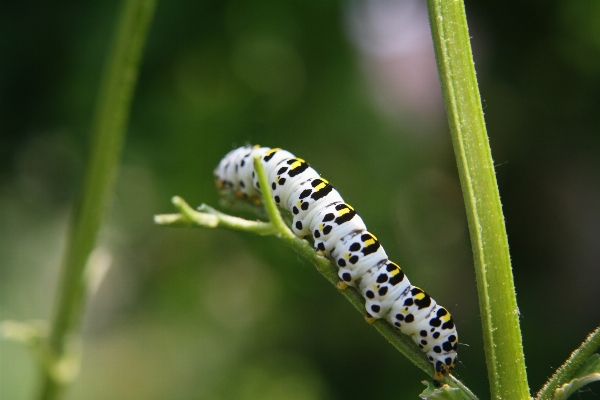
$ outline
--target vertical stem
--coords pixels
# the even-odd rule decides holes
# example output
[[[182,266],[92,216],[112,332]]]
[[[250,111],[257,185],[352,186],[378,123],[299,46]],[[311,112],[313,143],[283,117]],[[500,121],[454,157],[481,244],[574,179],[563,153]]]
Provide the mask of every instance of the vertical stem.
[[[526,374],[519,322],[519,318],[505,227],[492,158],[485,126],[478,87],[476,79],[463,0],[428,0],[430,22],[438,67],[467,214],[475,266],[484,338],[485,352],[492,399],[526,399],[530,397]]]
[[[53,312],[47,347],[50,361],[44,370],[44,380],[40,399],[54,399],[59,397],[62,389],[72,374],[61,374],[62,362],[69,357],[69,350],[73,342],[72,338],[77,337],[85,306],[87,288],[82,275],[88,258],[95,245],[99,228],[112,194],[125,134],[133,92],[136,81],[143,47],[155,6],[155,0],[124,0],[120,12],[118,24],[103,75],[94,118],[91,128],[92,133],[91,152],[85,174],[83,187],[71,218],[66,248],[62,263],[61,279]]]

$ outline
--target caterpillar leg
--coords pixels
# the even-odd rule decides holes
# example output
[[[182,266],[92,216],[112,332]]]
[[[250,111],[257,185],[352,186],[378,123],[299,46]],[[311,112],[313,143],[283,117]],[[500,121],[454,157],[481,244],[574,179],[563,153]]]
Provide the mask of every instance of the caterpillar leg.
[[[364,318],[367,323],[372,324],[378,319],[376,318],[375,318],[368,314],[367,314],[363,316],[365,317]]]
[[[336,286],[337,286],[338,290],[343,291],[347,289],[348,288],[348,284],[347,283],[343,281],[339,281]]]
[[[453,368],[454,362],[452,358],[447,358],[445,362],[443,362],[439,360],[434,363],[434,367],[435,371],[433,378],[434,378],[434,381],[442,381],[446,375],[450,374]]]
[[[324,258],[330,259],[326,253],[324,251],[320,250],[316,250],[317,255],[318,255]]]

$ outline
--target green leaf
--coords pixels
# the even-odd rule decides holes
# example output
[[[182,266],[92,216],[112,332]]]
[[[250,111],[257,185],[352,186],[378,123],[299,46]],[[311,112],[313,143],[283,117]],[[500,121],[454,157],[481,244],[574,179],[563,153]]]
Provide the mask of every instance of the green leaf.
[[[595,381],[600,381],[600,354],[594,354],[585,362],[577,372],[572,380],[565,384],[555,390],[554,400],[564,400],[577,391],[582,387]]]
[[[432,381],[423,381],[421,382],[428,387],[419,395],[422,399],[429,400],[464,400],[468,398],[462,395],[464,394],[457,388],[451,388],[449,385],[445,384],[439,387],[435,386]]]

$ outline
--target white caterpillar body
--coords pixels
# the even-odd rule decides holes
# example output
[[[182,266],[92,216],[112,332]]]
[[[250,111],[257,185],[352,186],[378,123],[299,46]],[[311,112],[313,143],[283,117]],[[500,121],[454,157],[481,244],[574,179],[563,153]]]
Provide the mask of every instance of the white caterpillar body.
[[[260,185],[253,165],[254,157],[259,156],[267,176],[275,202],[293,214],[292,229],[295,235],[302,238],[308,235],[313,236],[315,249],[320,251],[333,260],[339,268],[338,275],[345,284],[359,288],[365,300],[368,317],[373,319],[382,318],[386,319],[403,333],[411,336],[417,345],[426,353],[436,372],[434,378],[439,380],[452,371],[457,361],[457,332],[449,312],[418,287],[413,286],[398,265],[389,260],[385,251],[375,236],[367,231],[365,224],[351,206],[345,203],[337,190],[303,160],[284,150],[255,146],[246,146],[231,151],[222,159],[214,172],[218,188],[252,200],[260,199]]]

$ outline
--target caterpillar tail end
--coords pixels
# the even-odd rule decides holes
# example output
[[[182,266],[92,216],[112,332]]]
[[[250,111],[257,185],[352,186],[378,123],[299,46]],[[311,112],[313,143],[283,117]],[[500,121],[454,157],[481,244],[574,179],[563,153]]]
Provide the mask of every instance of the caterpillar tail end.
[[[347,289],[348,288],[348,284],[347,283],[343,281],[339,281],[336,286],[337,286],[338,290],[343,291]]]

